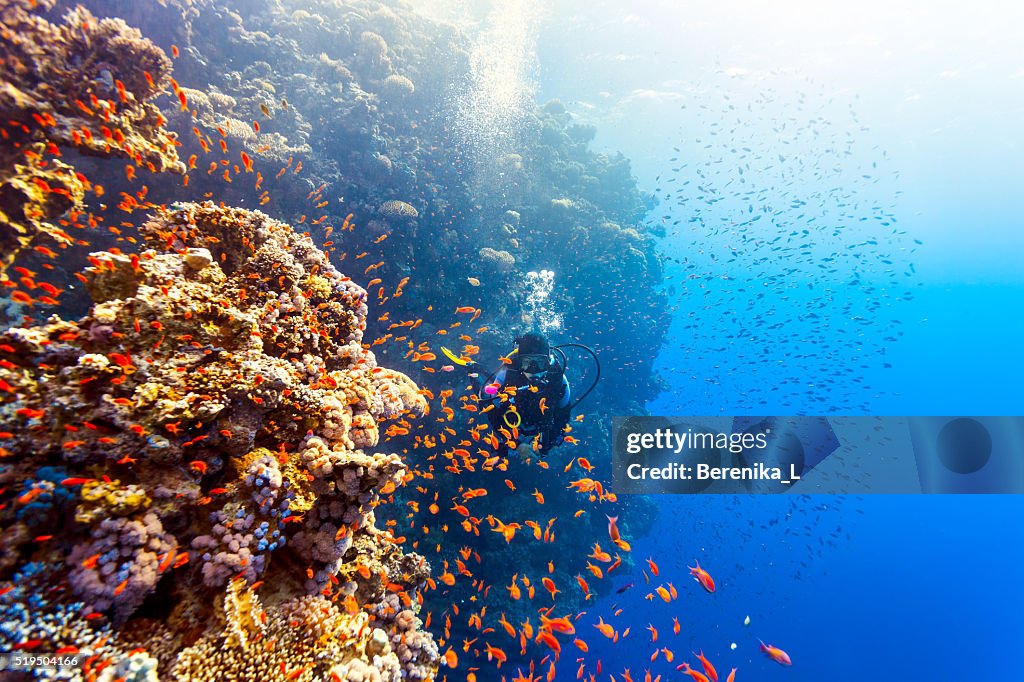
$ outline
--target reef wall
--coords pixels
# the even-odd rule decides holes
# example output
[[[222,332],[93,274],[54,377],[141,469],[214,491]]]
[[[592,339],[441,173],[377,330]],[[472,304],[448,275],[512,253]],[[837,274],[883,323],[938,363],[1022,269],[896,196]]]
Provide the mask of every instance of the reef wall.
[[[0,43],[0,174],[0,267],[7,267],[30,242],[41,248],[75,243],[68,230],[82,212],[84,195],[91,190],[101,197],[103,191],[62,159],[62,148],[76,154],[125,157],[136,167],[154,172],[184,171],[175,150],[176,136],[165,129],[166,119],[152,101],[168,82],[171,64],[164,52],[119,18],[98,19],[81,7],[71,10],[57,23],[51,23],[31,10],[56,4],[51,0],[39,3],[26,0],[5,0],[0,7],[3,39]]]
[[[653,238],[643,221],[652,200],[638,190],[625,157],[592,151],[592,134],[556,101],[530,108],[512,150],[487,160],[469,157],[452,124],[454,94],[468,81],[470,40],[455,26],[428,21],[400,2],[314,0],[310,2],[86,0],[88,12],[50,1],[31,15],[28,0],[3,3],[24,27],[53,37],[35,64],[62,60],[76,44],[78,97],[9,105],[26,144],[56,144],[41,155],[44,171],[71,164],[82,191],[41,195],[52,207],[6,230],[26,273],[44,269],[65,292],[59,301],[10,299],[0,358],[4,406],[0,408],[2,568],[7,645],[79,646],[110,672],[132,665],[182,679],[245,676],[320,680],[334,669],[343,680],[431,676],[439,654],[417,617],[421,595],[440,613],[451,603],[476,603],[478,610],[443,628],[446,642],[483,630],[482,590],[511,581],[546,575],[560,588],[559,609],[580,610],[591,597],[574,585],[609,514],[620,515],[623,534],[643,534],[655,511],[643,498],[619,499],[599,486],[608,479],[609,415],[639,413],[660,388],[650,366],[664,338],[669,315]],[[544,323],[547,310],[561,317],[552,339],[591,344],[605,365],[602,380],[571,421],[572,439],[547,462],[495,459],[481,445],[480,422],[461,375],[443,373],[440,342],[490,368],[510,349],[514,333]],[[532,305],[531,270],[556,271],[545,310]],[[24,152],[0,167],[9,188],[24,182]],[[526,598],[504,605],[510,619],[529,622],[535,604]],[[34,106],[63,108],[61,126],[33,118]],[[23,92],[49,77],[40,65],[36,77],[4,76]],[[67,249],[45,247],[23,249],[40,232],[52,233]],[[134,40],[142,62],[103,46]],[[574,390],[586,389],[584,363],[578,357],[571,368]],[[403,535],[433,565],[435,582],[424,558],[398,550]],[[607,594],[615,586],[594,576],[587,591]],[[142,149],[163,153],[165,163],[136,159]],[[473,326],[450,311],[473,308]],[[257,206],[270,217],[222,206]],[[105,115],[118,116],[123,143]],[[465,491],[483,489],[488,496],[466,500]],[[393,495],[402,505],[376,506]],[[623,550],[622,573],[634,562]]]
[[[403,3],[373,0],[252,3],[248,1],[168,3],[89,0],[85,4],[96,12],[126,17],[167,50],[176,45],[175,76],[189,95],[189,108],[169,107],[170,128],[180,132],[182,157],[198,157],[188,188],[154,188],[153,200],[198,199],[209,190],[231,205],[258,200],[272,216],[307,227],[315,237],[333,239],[325,229],[351,213],[360,227],[335,242],[336,256],[369,254],[368,262],[384,261],[372,276],[394,281],[414,273],[401,299],[391,298],[392,317],[425,317],[425,332],[440,323],[422,314],[430,305],[442,310],[468,304],[483,308],[489,330],[474,338],[486,358],[507,351],[514,332],[538,324],[524,313],[526,272],[547,268],[557,274],[552,304],[563,311],[563,331],[555,336],[591,343],[616,368],[597,389],[596,400],[633,413],[661,390],[651,366],[668,329],[667,296],[658,288],[663,270],[645,216],[654,199],[639,192],[627,158],[591,150],[595,129],[578,123],[557,100],[527,111],[510,150],[490,159],[472,158],[457,133],[458,95],[470,80],[471,39],[458,27],[425,19]],[[255,189],[246,173],[225,185],[223,159],[237,165],[239,151],[245,151],[264,180]],[[370,318],[368,335],[385,336],[388,326]],[[481,165],[493,171],[481,178]],[[319,208],[311,210],[311,191]]]

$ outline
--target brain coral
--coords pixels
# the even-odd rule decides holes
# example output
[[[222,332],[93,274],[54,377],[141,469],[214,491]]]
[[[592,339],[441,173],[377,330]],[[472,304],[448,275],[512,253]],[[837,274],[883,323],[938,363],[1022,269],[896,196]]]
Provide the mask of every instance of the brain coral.
[[[161,209],[140,229],[147,249],[137,254],[95,252],[85,278],[94,303],[86,316],[75,322],[52,316],[44,326],[9,329],[0,335],[0,378],[12,389],[0,398],[0,429],[5,455],[0,515],[6,567],[41,558],[82,608],[127,623],[152,594],[192,631],[214,624],[183,656],[170,621],[140,643],[160,659],[162,679],[178,657],[177,679],[323,679],[331,669],[373,668],[380,679],[428,677],[436,671],[437,647],[404,612],[394,586],[414,594],[430,575],[423,558],[403,552],[390,534],[375,527],[374,507],[410,477],[398,455],[377,452],[382,422],[423,416],[427,402],[406,375],[381,367],[362,341],[367,315],[366,292],[338,272],[311,240],[263,214],[204,203]],[[404,634],[402,649],[368,659],[362,652],[374,629]],[[253,581],[272,583],[274,600],[259,608]],[[281,633],[274,654],[252,641]],[[245,619],[242,605],[267,614],[265,623]],[[56,537],[51,550],[30,540],[41,535]],[[32,516],[32,532],[13,532]]]
[[[479,255],[482,262],[502,273],[508,273],[515,267],[515,259],[509,251],[497,250],[487,247],[479,249]]]
[[[419,216],[417,209],[409,203],[398,200],[390,200],[384,202],[379,208],[379,212],[386,218],[399,218],[414,219]]]
[[[412,95],[415,91],[414,83],[407,77],[397,74],[391,74],[382,83],[384,93],[394,97]]]

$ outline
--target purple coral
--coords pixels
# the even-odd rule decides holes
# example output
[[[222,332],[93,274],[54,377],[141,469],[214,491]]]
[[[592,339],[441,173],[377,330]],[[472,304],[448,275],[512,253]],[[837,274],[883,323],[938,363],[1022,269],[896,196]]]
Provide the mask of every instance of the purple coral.
[[[255,581],[264,568],[266,559],[264,554],[270,550],[270,544],[276,547],[284,542],[279,530],[271,528],[269,521],[260,521],[256,514],[241,508],[234,515],[221,511],[211,513],[211,519],[214,523],[211,534],[199,536],[192,541],[192,548],[201,552],[203,581],[207,586],[223,587],[233,576],[242,575],[249,582]]]
[[[75,594],[95,611],[106,611],[113,608],[117,620],[127,619],[155,587],[161,576],[161,564],[166,568],[170,563],[167,555],[177,547],[173,536],[165,532],[158,516],[152,511],[139,518],[108,518],[94,526],[88,542],[75,547],[66,561],[70,567],[69,582]]]

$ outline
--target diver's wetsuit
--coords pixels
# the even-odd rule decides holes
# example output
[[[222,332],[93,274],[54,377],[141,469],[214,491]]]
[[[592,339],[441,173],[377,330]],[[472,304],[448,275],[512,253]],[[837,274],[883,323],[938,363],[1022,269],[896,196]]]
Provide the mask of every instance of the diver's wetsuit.
[[[511,431],[505,419],[513,404],[520,418],[518,443],[531,442],[533,437],[539,435],[539,454],[546,454],[551,448],[561,444],[564,438],[564,429],[570,418],[571,388],[560,367],[552,362],[544,378],[532,381],[520,370],[511,368],[502,368],[493,377],[500,391],[508,385],[515,386],[517,390],[511,400],[503,403],[496,397],[481,395],[482,399],[492,401],[496,407],[488,412],[488,420],[500,440],[499,454],[505,456],[507,449],[506,438],[502,437],[501,430]],[[543,412],[540,405],[541,398],[546,399]],[[531,386],[537,387],[538,391],[532,391]]]

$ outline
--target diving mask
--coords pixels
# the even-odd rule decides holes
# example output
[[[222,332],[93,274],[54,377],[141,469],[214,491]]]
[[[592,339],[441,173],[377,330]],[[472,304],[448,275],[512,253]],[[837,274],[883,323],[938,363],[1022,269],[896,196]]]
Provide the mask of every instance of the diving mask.
[[[526,354],[519,357],[521,370],[528,375],[533,375],[544,374],[548,369],[550,362],[549,356],[545,354]]]

